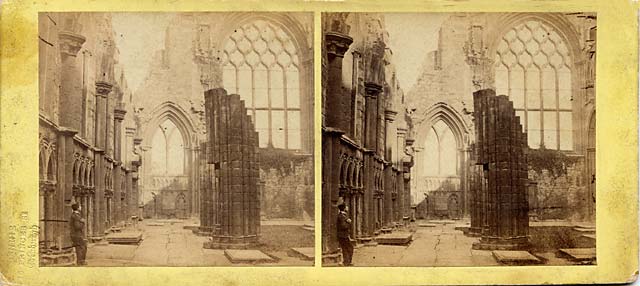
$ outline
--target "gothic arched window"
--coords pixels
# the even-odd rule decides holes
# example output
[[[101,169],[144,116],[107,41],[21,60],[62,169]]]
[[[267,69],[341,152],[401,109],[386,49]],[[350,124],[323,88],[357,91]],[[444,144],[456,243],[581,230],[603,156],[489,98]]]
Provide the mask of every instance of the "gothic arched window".
[[[169,119],[167,119],[158,126],[152,138],[151,161],[152,174],[157,175],[184,175],[184,160],[185,156],[184,149],[184,144],[182,134],[176,125]]]
[[[222,55],[223,75],[223,86],[230,93],[238,93],[245,102],[248,112],[252,117],[259,135],[259,147],[271,146],[276,148],[293,149],[301,149],[300,102],[300,78],[298,52],[290,36],[282,29],[267,21],[261,20],[256,20],[236,29],[228,38],[225,43]]]
[[[429,130],[425,138],[425,155],[426,161],[424,165],[425,167],[424,171],[426,176],[433,177],[444,177],[457,176],[457,147],[456,140],[452,131],[448,125],[441,120],[438,120]]]
[[[535,20],[530,20],[514,27],[503,36],[496,49],[495,60],[495,81],[497,94],[507,94],[513,102],[516,113],[521,119],[524,127],[528,133],[528,143],[531,148],[538,148],[544,146],[549,149],[564,150],[573,150],[572,129],[572,63],[568,47],[561,36],[550,26]]]

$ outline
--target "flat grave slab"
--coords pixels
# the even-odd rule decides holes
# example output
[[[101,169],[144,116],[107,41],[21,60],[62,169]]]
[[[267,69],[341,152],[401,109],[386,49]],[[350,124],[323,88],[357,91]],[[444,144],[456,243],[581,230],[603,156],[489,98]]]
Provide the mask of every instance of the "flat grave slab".
[[[418,227],[436,227],[437,225],[433,223],[422,223],[418,224]]]
[[[164,223],[156,222],[149,222],[145,224],[148,226],[164,226]]]
[[[560,253],[570,258],[571,260],[583,262],[584,261],[594,261],[596,258],[596,249],[594,248],[567,248],[565,249],[559,249]]]
[[[494,258],[500,263],[514,265],[518,265],[537,264],[542,263],[542,261],[527,251],[511,251],[497,250],[492,252]]]
[[[275,260],[271,257],[259,250],[254,250],[232,249],[228,249],[224,251],[225,256],[233,263],[262,263],[275,262]]]
[[[310,261],[314,260],[315,255],[315,251],[313,247],[302,247],[300,248],[291,248],[290,251],[290,256],[295,256],[300,258],[304,260],[308,260]]]
[[[302,226],[301,228],[308,231],[314,232],[315,228],[314,230],[314,227]]]
[[[458,221],[452,220],[430,220],[427,222],[437,224],[454,224],[458,223]]]
[[[378,244],[389,245],[405,245],[411,242],[413,234],[408,232],[395,232],[397,233],[384,234],[377,237],[376,236],[376,241]]]
[[[200,226],[201,225],[195,224],[187,224],[189,225],[185,225],[184,224],[183,229],[190,230],[198,230]]]
[[[142,240],[142,233],[140,232],[119,232],[121,233],[116,233],[106,236],[106,241],[110,244],[139,244]]]

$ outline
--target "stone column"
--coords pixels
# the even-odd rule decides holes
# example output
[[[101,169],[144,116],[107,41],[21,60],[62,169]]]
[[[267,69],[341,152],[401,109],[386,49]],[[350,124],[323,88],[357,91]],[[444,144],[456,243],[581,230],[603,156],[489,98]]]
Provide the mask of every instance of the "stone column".
[[[393,194],[393,165],[389,162],[384,162],[383,181],[384,179],[383,186],[384,189],[383,194],[383,225],[387,228],[391,227],[392,222],[394,217],[393,213],[394,213],[392,198]]]
[[[507,250],[524,249],[529,246],[528,237],[528,205],[525,186],[528,179],[526,150],[527,150],[527,139],[512,104],[506,96],[495,96],[494,90],[481,90],[474,93],[475,122],[480,125],[476,127],[478,155],[478,160],[482,165],[488,177],[487,189],[483,193],[485,198],[481,212],[485,212],[481,240],[473,245],[473,249],[496,249]]]
[[[407,130],[404,126],[399,126],[396,130],[398,146],[397,155],[397,162],[393,162],[398,165],[399,171],[397,180],[398,184],[398,196],[400,212],[400,219],[403,219],[404,216],[408,216],[408,210],[410,206],[407,202],[407,196],[410,195],[406,193],[404,183],[404,173],[409,170],[405,170],[404,166],[403,161],[404,156],[406,156],[405,151],[406,138]]]
[[[258,135],[238,94],[228,95],[222,88],[209,90],[205,94],[205,100],[209,125],[207,127],[210,137],[208,144],[214,152],[209,158],[209,162],[214,164],[215,171],[216,185],[214,189],[214,196],[219,194],[217,206],[205,210],[210,213],[215,212],[218,218],[219,226],[213,231],[210,241],[204,244],[204,248],[245,248],[253,245],[258,242],[258,237],[260,220],[259,215],[258,182],[259,172],[257,159]]]
[[[352,112],[350,96],[346,96],[342,85],[342,68],[344,55],[353,41],[348,35],[337,32],[326,32],[324,42],[327,50],[328,66],[327,94],[326,95],[326,107],[327,111],[326,118],[326,126],[339,129],[349,134],[351,123],[350,119]]]
[[[95,177],[96,185],[94,206],[95,214],[94,228],[96,237],[104,235],[106,216],[106,207],[105,188],[106,188],[104,180],[106,170],[105,165],[106,161],[104,152],[107,142],[107,98],[112,89],[112,84],[102,81],[98,81],[96,84],[96,119],[94,131],[95,131],[96,156],[95,160],[96,164],[96,170]]]
[[[114,157],[115,161],[120,162],[124,161],[122,157],[122,148],[121,144],[122,140],[122,123],[124,119],[127,112],[123,105],[124,104],[119,104],[114,110],[114,143],[115,141],[114,148]]]
[[[55,233],[58,246],[64,248],[71,247],[71,242],[69,236],[70,231],[68,223],[62,223],[70,218],[72,211],[71,207],[73,196],[72,190],[73,188],[73,179],[74,141],[73,137],[77,134],[77,131],[69,129],[62,129],[58,134],[58,185],[59,187],[55,197],[56,215],[54,219],[58,221]]]
[[[82,125],[84,112],[83,108],[82,75],[82,70],[77,65],[77,55],[82,46],[85,41],[85,37],[68,31],[61,31],[58,36],[60,44],[61,60],[60,97],[59,105],[60,109],[60,116],[59,125],[79,131],[84,129]]]

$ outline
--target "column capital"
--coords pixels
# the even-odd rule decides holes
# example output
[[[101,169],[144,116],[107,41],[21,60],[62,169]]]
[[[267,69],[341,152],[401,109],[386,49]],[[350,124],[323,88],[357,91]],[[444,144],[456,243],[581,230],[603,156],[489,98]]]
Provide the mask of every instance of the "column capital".
[[[379,94],[382,92],[382,86],[379,84],[372,82],[365,82],[364,87],[365,85],[365,91],[368,96],[375,98]]]
[[[111,91],[113,87],[114,86],[110,83],[102,81],[98,81],[95,83],[96,87],[96,96],[101,97],[107,97],[108,95]]]
[[[338,57],[344,57],[344,55],[349,48],[349,47],[353,42],[353,38],[345,34],[337,32],[325,32],[325,44],[327,52],[330,55]]]
[[[391,122],[395,121],[396,116],[398,113],[399,112],[390,109],[386,109],[384,113],[385,117],[385,120]],[[399,127],[398,129],[400,129]]]
[[[60,31],[58,34],[58,38],[60,42],[60,51],[63,56],[69,56],[76,57],[83,44],[87,40],[84,36],[67,31]]]
[[[397,135],[400,136],[404,137],[407,133],[408,129],[404,126],[398,126],[397,129]]]
[[[139,137],[137,137],[133,139],[134,146],[135,145],[140,145],[142,143],[143,139]]]
[[[125,109],[117,107],[117,108],[114,109],[114,119],[121,122],[123,121],[125,116],[127,112]]]
[[[411,137],[407,137],[406,139],[405,137],[405,144],[408,146],[412,146],[414,144],[415,140],[415,139]],[[422,150],[421,147],[420,150]],[[417,152],[417,147],[416,150]]]

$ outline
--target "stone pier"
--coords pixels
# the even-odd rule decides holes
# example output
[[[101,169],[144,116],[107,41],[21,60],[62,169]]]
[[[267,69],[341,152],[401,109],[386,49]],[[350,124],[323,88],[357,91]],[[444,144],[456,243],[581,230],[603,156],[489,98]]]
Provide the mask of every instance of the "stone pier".
[[[210,220],[211,240],[204,243],[204,248],[246,248],[258,243],[260,220],[258,182],[259,175],[257,157],[258,135],[243,102],[237,94],[227,95],[226,90],[219,88],[205,92],[205,105],[207,120],[208,139],[207,148],[207,163],[211,168],[212,184],[206,186],[213,190],[203,193],[212,197],[202,199],[209,202],[204,210]]]
[[[476,188],[474,202],[475,210],[471,212],[473,216],[471,220],[471,231],[480,229],[481,240],[473,245],[473,249],[508,250],[515,250],[526,249],[529,245],[528,236],[528,205],[525,186],[528,179],[526,151],[528,148],[526,135],[523,131],[519,116],[515,115],[512,102],[504,95],[496,96],[495,91],[487,89],[474,92],[474,114],[476,133],[476,164],[482,167],[482,174],[476,181]]]

